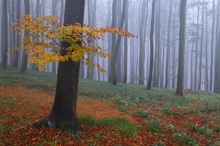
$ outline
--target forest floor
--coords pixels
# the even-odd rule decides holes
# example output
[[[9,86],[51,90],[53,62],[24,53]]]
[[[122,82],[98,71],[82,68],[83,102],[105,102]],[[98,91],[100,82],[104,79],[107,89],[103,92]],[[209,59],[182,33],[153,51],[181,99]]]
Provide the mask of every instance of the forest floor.
[[[33,88],[28,88],[20,85],[16,86],[5,85],[0,79],[0,145],[81,145],[79,146],[88,145],[119,145],[126,146],[130,145],[163,146],[187,145],[216,146],[220,145],[220,115],[219,106],[220,108],[219,96],[208,93],[189,91],[183,91],[187,98],[170,102],[161,99],[153,101],[148,100],[144,102],[131,102],[126,97],[118,96],[110,96],[108,99],[95,97],[95,95],[89,96],[89,93],[79,96],[77,106],[77,113],[80,125],[84,130],[74,134],[56,129],[42,128],[34,128],[32,124],[44,118],[50,113],[54,98],[54,93]],[[192,95],[200,98],[189,98],[189,94],[194,94]],[[16,83],[24,78],[16,77]],[[4,75],[0,74],[0,78]],[[201,99],[200,94],[203,94]],[[123,91],[125,89],[123,84]],[[163,94],[167,94],[165,91]]]

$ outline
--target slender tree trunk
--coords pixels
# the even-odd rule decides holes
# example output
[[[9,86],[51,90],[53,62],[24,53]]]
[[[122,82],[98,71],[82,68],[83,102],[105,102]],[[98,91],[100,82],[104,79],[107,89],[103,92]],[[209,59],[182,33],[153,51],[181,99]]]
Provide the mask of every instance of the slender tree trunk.
[[[121,40],[121,36],[118,36],[116,40],[116,37],[114,33],[112,36],[112,54],[113,56],[111,60],[109,61],[111,61],[110,66],[110,75],[109,82],[113,84],[113,85],[117,85],[116,74],[116,64],[119,51],[119,48]],[[123,28],[124,23],[125,19],[125,14],[127,7],[126,8],[128,0],[123,0],[123,3],[122,14],[119,26],[121,28]],[[113,28],[116,23],[116,20],[113,20],[116,19],[114,15],[115,15],[115,12],[114,11],[116,11],[114,7],[116,7],[116,0],[113,0],[113,19],[112,23],[113,25],[112,24]]]
[[[220,29],[219,25],[220,19],[220,2],[218,1],[217,21],[216,28],[216,44],[215,59],[215,67],[214,74],[215,72],[214,77],[214,92],[216,93],[220,93],[220,83],[219,85],[220,79],[220,73],[219,75],[220,69],[220,62],[219,64],[220,60],[220,41],[218,41],[220,37]]]
[[[27,70],[28,60],[28,55],[27,55],[25,50],[23,50],[22,61],[21,69],[20,72],[21,74],[25,74],[26,70]],[[26,0],[24,1],[25,7],[25,14],[30,14],[30,0]],[[25,31],[25,36],[28,36],[30,34],[26,32]]]
[[[213,8],[212,6],[213,10],[213,16],[212,25],[212,29],[211,44],[211,55],[210,70],[210,86],[209,90],[212,91],[213,89],[213,71],[214,57],[214,39],[215,25],[215,10],[214,12],[215,8],[215,0],[213,0]]]
[[[180,96],[183,96],[183,91],[182,93],[183,87],[183,80],[184,82],[183,78],[184,74],[183,76],[184,70],[184,56],[185,40],[185,36],[186,20],[186,4],[187,0],[181,0],[180,9],[180,32],[179,39],[180,37],[179,48],[179,55],[178,70],[177,85],[176,94]]]
[[[146,51],[145,44],[145,36],[146,30],[145,32],[146,26],[145,19],[147,19],[146,10],[147,0],[145,0],[145,2],[144,0],[142,4],[141,15],[141,20],[139,30],[139,42],[140,46],[138,47],[140,47],[139,51],[140,49],[139,56],[139,84],[143,85],[144,83],[144,76],[145,60],[145,49]]]
[[[58,12],[58,0],[53,0],[52,3],[52,14],[53,16],[57,16],[58,15],[57,10]],[[53,62],[52,65],[52,73],[55,74],[57,73],[57,62]],[[38,1],[39,1],[40,0],[38,0]]]
[[[88,2],[88,22],[89,26],[93,28],[96,27],[96,1],[98,0],[90,0],[86,1]],[[88,66],[87,69],[87,74],[86,79],[92,79],[96,78],[94,76],[94,67],[92,67]],[[88,57],[91,59],[94,63],[94,61],[95,57],[93,55]],[[94,46],[96,43],[97,42],[93,42],[88,44],[91,46]]]
[[[4,71],[7,67],[8,54],[7,56],[8,48],[8,0],[3,0],[2,9],[2,29],[3,27],[2,32],[2,39],[3,37],[2,41],[3,45],[2,52],[2,68]]]
[[[20,51],[16,50],[12,53],[14,54],[13,57],[13,66],[17,68],[18,68],[19,61],[19,57]],[[21,10],[20,12],[21,8],[21,2],[20,1],[16,1],[16,18],[17,20],[20,16],[21,14]],[[15,46],[20,43],[20,38],[21,36],[17,34],[19,33],[15,33],[16,37],[15,36],[14,42]]]
[[[154,65],[153,69],[154,67],[153,76],[153,82],[152,80],[153,87],[159,87],[160,77],[159,79],[160,73],[160,65],[161,57],[160,59],[161,45],[161,29],[160,31],[161,23],[161,0],[158,0],[156,3],[156,12],[155,17],[156,15],[155,22],[156,23],[155,26],[155,54]]]
[[[150,37],[150,63],[149,74],[147,88],[149,91],[152,87],[152,83],[153,67],[153,62],[154,58],[153,56],[154,52],[153,54],[154,50],[154,29],[155,13],[155,6],[156,0],[153,0],[152,3],[152,7],[151,22]]]
[[[127,77],[128,71],[127,73],[128,69],[128,37],[125,36],[124,39],[124,70],[123,83],[127,84],[125,83],[127,83]],[[128,30],[128,8],[127,8],[125,22],[125,30]],[[127,7],[129,6],[127,3]]]
[[[199,90],[202,90],[202,83],[204,86],[204,81],[202,81],[203,69],[204,71],[203,64],[203,48],[204,42],[203,44],[204,38],[204,15],[205,17],[204,10],[204,4],[203,2],[202,5],[202,22],[201,35],[200,50],[200,54],[199,58],[200,56],[199,61],[199,84],[198,82],[199,86]],[[202,1],[204,2],[204,0]]]
[[[170,42],[170,31],[171,23],[172,7],[172,2],[173,4],[172,0],[170,0],[169,13],[168,26],[167,41],[167,51],[166,55],[167,53],[166,58],[166,71],[165,84],[165,88],[169,88],[168,87],[170,80],[170,51],[171,47]]]
[[[205,25],[206,23],[205,30],[205,35],[206,33],[205,38],[206,38],[205,41],[205,75],[204,79],[205,77],[204,84],[205,90],[208,91],[209,87],[209,81],[208,70],[209,72],[208,65],[208,51],[209,53],[208,49],[208,45],[209,41],[207,40],[209,40],[208,36],[209,38],[208,29],[208,18],[207,14],[208,16],[208,12],[207,8],[208,10],[207,6],[208,7],[206,3],[205,10],[205,23],[206,21]]]

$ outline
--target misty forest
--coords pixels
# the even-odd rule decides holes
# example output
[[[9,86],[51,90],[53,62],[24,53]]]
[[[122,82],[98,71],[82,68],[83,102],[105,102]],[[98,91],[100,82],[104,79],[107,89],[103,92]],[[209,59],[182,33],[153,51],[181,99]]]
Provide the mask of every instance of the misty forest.
[[[200,146],[220,146],[220,0],[214,0],[0,0],[0,145],[113,145],[179,146],[183,145]]]

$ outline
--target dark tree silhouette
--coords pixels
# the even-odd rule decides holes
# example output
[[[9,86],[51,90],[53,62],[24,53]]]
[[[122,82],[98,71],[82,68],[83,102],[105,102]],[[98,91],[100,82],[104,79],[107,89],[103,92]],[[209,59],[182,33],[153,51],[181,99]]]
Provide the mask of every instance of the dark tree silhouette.
[[[180,9],[180,32],[179,36],[180,40],[179,45],[179,55],[178,70],[177,85],[176,94],[182,96],[183,96],[183,91],[182,93],[183,85],[183,80],[184,64],[184,56],[185,40],[185,35],[186,19],[186,0],[181,0]]]
[[[77,102],[77,96],[79,77],[80,62],[68,61],[64,62],[59,62],[58,66],[58,70],[57,81],[55,98],[53,107],[51,112],[49,116],[40,123],[39,126],[43,125],[54,128],[59,128],[65,130],[71,130],[72,132],[76,132],[77,128],[76,110]],[[78,23],[83,24],[85,0],[66,0],[66,5],[64,19],[64,25],[66,25]],[[68,52],[64,49],[70,46],[70,44],[66,42],[62,42],[62,50],[61,52],[63,56],[64,55]]]
[[[154,57],[153,59],[154,44],[154,28],[155,12],[155,6],[156,0],[153,0],[152,5],[152,10],[151,19],[151,23],[150,38],[150,65],[149,74],[147,88],[149,91],[152,87],[152,83],[153,71],[153,63]]]

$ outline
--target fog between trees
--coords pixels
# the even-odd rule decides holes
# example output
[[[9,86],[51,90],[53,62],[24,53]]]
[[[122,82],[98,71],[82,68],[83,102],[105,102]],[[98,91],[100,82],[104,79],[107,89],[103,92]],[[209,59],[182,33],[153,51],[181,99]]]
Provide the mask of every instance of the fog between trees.
[[[114,56],[112,60],[103,59],[91,55],[91,59],[97,62],[106,69],[107,73],[100,73],[97,68],[88,67],[81,63],[80,77],[83,78],[108,81],[114,84],[118,82],[137,84],[147,84],[149,78],[150,68],[150,38],[152,14],[152,0],[86,0],[84,23],[92,27],[111,26],[116,27],[120,27],[129,31],[138,36],[138,38],[119,37],[115,35],[107,34],[104,40],[94,42],[101,46],[103,50],[113,54]],[[220,93],[220,72],[219,74],[220,66],[220,43],[219,39],[220,29],[219,25],[220,11],[220,4],[218,0],[188,0],[186,7],[186,21],[184,57],[183,67],[184,75],[183,88],[187,89],[213,91]],[[155,7],[154,23],[153,32],[153,41],[154,47],[152,52],[153,56],[152,87],[176,88],[177,82],[177,77],[179,54],[180,6],[180,0],[155,0]],[[63,21],[65,0],[31,0],[29,5],[27,0],[0,0],[0,21],[0,50],[1,48],[0,57],[1,66],[4,70],[8,66],[12,66],[21,68],[26,66],[22,61],[24,58],[24,53],[21,51],[10,54],[6,52],[19,44],[24,34],[18,35],[16,31],[12,31],[12,23],[26,13],[30,13],[33,16],[37,16],[56,15],[60,17],[60,23]],[[47,72],[56,73],[57,67],[57,63],[47,64]],[[32,64],[28,64],[27,68],[32,69],[38,69]]]

